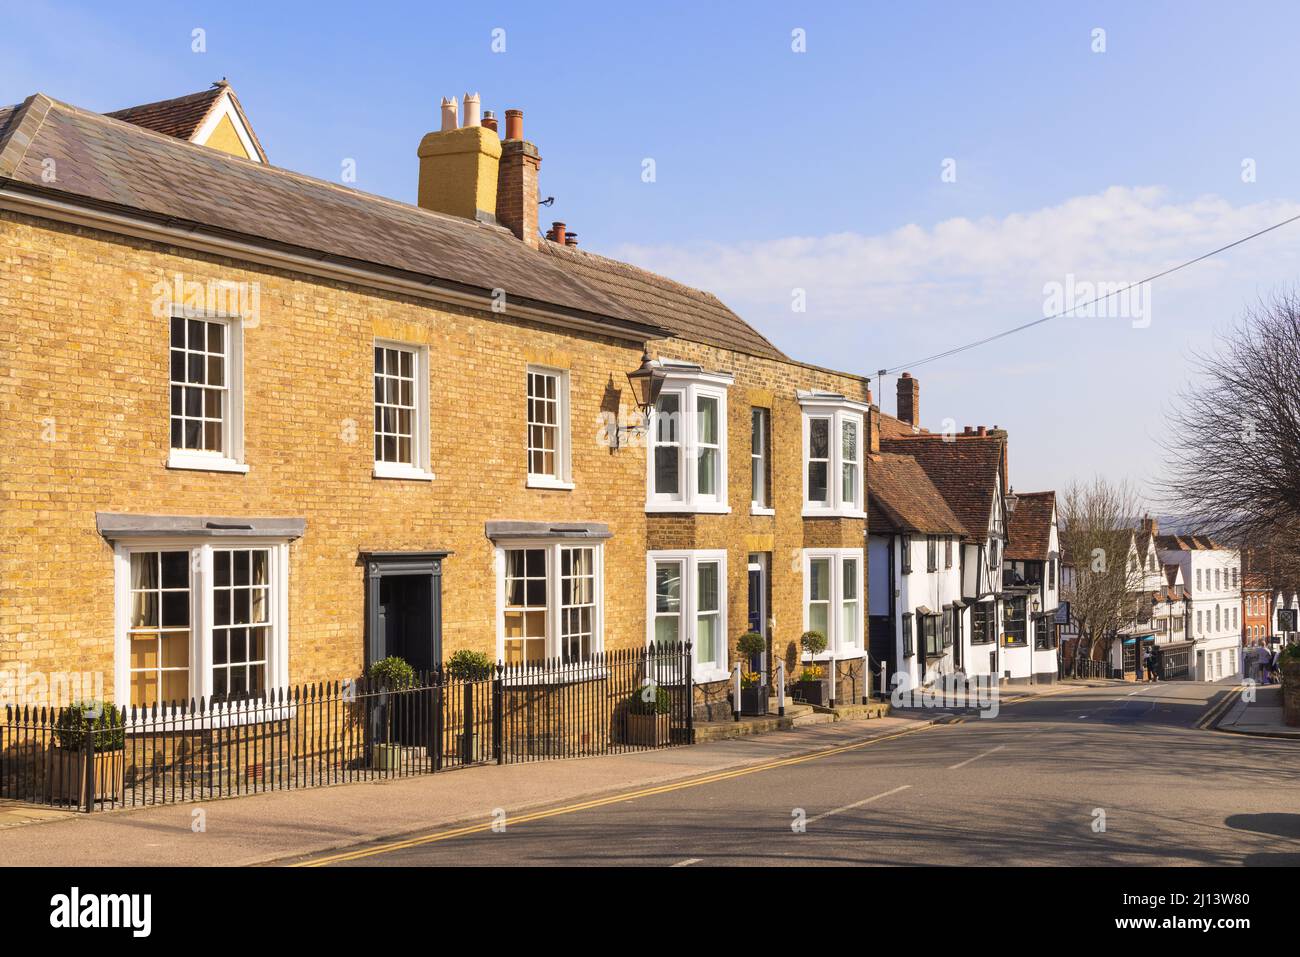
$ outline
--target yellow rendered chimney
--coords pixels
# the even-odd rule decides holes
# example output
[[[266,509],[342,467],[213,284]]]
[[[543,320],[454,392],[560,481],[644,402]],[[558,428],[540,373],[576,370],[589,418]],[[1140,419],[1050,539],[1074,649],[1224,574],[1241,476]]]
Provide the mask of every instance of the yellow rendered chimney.
[[[465,98],[465,126],[458,128],[456,98],[442,100],[442,130],[426,134],[417,150],[420,161],[417,203],[423,208],[474,220],[495,222],[501,143],[498,133],[481,125],[478,96],[467,94]]]

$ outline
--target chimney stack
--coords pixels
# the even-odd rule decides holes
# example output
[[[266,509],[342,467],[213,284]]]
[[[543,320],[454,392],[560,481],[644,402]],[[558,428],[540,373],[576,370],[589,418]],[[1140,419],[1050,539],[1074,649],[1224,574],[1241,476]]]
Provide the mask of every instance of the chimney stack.
[[[566,224],[562,222],[553,222],[551,230],[548,234],[548,238],[560,245],[566,245]]]
[[[905,371],[900,377],[897,384],[897,416],[901,421],[914,426],[919,425],[919,382]]]
[[[538,174],[541,158],[535,145],[523,139],[523,113],[516,109],[510,109],[505,112],[506,123],[504,140],[500,142],[500,162],[496,198],[497,221],[511,230],[517,237],[535,248],[539,245],[538,222]]]
[[[495,133],[499,130],[497,120],[493,111],[487,110],[483,111],[482,124],[485,128],[489,129]]]
[[[1143,519],[1141,525],[1143,532],[1151,537],[1155,537],[1158,533],[1158,519],[1154,518],[1147,514]]]
[[[499,138],[492,130],[480,125],[478,94],[465,94],[465,126],[458,125],[457,102],[454,97],[442,99],[442,129],[425,135],[416,151],[420,162],[417,201],[422,208],[481,222],[496,222],[498,180],[502,148]]]

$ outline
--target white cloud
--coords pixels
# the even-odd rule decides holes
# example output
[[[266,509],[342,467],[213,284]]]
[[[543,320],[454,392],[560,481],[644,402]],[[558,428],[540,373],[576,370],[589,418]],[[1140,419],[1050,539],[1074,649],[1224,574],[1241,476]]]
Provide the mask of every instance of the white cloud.
[[[842,233],[757,240],[735,244],[626,245],[615,255],[713,292],[790,354],[803,360],[863,374],[898,365],[1043,317],[1045,283],[1133,282],[1300,213],[1300,203],[1272,200],[1236,205],[1220,195],[1172,200],[1161,187],[1115,187],[1037,210],[977,219],[954,218],[929,226],[910,224],[883,234]],[[960,424],[999,423],[1011,428],[1015,483],[1022,487],[1064,487],[1072,478],[1100,472],[1145,483],[1166,467],[1152,441],[1164,428],[1164,410],[1186,378],[1188,349],[1207,345],[1212,334],[1262,295],[1295,282],[1300,222],[1153,283],[1149,327],[1139,328],[1127,319],[1066,318],[923,367],[922,422],[934,426],[948,416]],[[791,312],[793,288],[807,290],[807,314]],[[882,407],[893,412],[892,383],[885,383]]]

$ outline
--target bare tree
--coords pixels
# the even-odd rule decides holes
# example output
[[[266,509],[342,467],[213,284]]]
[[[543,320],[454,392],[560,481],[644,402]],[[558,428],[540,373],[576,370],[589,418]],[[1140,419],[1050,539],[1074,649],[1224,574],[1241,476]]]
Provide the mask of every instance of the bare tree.
[[[1131,484],[1126,481],[1112,483],[1101,476],[1087,482],[1073,482],[1058,499],[1059,532],[1063,554],[1071,566],[1071,573],[1063,586],[1063,598],[1069,601],[1071,614],[1079,629],[1081,654],[1091,659],[1094,649],[1100,647],[1108,658],[1117,631],[1133,619],[1133,594],[1142,588],[1143,571],[1129,561],[1135,518],[1139,513],[1139,499]]]
[[[1157,486],[1166,505],[1209,536],[1234,544],[1267,544],[1281,564],[1293,569],[1300,566],[1300,298],[1293,291],[1262,302],[1217,340],[1215,351],[1193,355],[1194,380],[1180,393],[1164,443],[1171,469]]]

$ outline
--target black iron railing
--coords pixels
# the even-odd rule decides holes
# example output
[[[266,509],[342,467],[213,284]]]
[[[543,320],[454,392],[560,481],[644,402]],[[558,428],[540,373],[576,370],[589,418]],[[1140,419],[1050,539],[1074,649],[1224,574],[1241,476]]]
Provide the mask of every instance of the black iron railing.
[[[1102,678],[1110,678],[1110,669],[1107,662],[1078,656],[1069,656],[1061,658],[1059,677],[1079,679]]]
[[[603,653],[579,662],[551,660],[525,665],[500,665],[469,676],[443,668],[417,675],[413,684],[395,687],[363,679],[309,684],[223,700],[195,700],[121,709],[100,714],[74,709],[5,707],[0,725],[0,798],[84,809],[176,803],[383,778],[406,777],[460,767],[587,756],[688,744],[693,740],[693,687],[690,645],[678,644]]]

